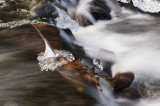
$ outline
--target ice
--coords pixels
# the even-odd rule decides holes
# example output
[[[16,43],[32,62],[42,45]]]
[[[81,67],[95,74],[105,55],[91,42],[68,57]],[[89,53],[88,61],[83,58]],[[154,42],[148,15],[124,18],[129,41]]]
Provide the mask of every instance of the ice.
[[[65,64],[67,64],[67,63],[72,61],[76,59],[74,57],[70,52],[63,50],[57,50],[55,49],[53,50],[55,55],[51,57],[52,56],[48,57],[48,52],[40,52],[42,53],[38,54],[38,56],[37,60],[39,61],[39,65],[42,71],[46,70],[46,71],[50,70],[53,71],[59,67]],[[65,58],[66,60],[64,61],[60,61],[59,58]]]
[[[140,8],[142,11],[147,12],[156,13],[160,11],[160,1],[154,0],[132,0],[134,6]]]
[[[48,23],[37,20],[30,20],[22,19],[24,20],[14,21],[13,21],[5,23],[0,23],[0,28],[8,28],[6,27],[12,28],[20,26],[27,24],[48,24]]]
[[[139,8],[140,9],[145,12],[156,13],[158,13],[160,10],[160,1],[158,0],[132,0],[134,6]],[[128,3],[131,1],[129,0],[118,0],[116,1],[120,1],[124,3]]]
[[[103,70],[103,65],[101,61],[97,59],[94,59],[93,62],[93,64],[99,68],[101,70]]]
[[[68,14],[63,10],[58,8],[57,6],[56,9],[59,15],[59,17],[55,19],[56,21],[56,26],[59,28],[65,29],[69,28],[71,30],[78,30],[79,25],[76,21],[72,20]]]
[[[131,1],[129,0],[118,0],[116,1],[120,1],[124,3],[129,3]]]

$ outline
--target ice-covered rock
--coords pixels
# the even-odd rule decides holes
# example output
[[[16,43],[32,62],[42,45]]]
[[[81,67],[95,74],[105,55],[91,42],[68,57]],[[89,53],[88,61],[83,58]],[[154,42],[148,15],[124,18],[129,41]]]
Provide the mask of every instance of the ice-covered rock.
[[[139,8],[140,9],[145,12],[156,13],[160,12],[160,0],[133,0],[132,1],[134,6]],[[120,1],[124,3],[128,3],[132,0],[117,0],[118,1]]]
[[[56,25],[58,28],[67,29],[68,28],[72,30],[78,30],[79,25],[76,21],[72,20],[68,14],[63,10],[58,8],[57,6],[56,9],[59,15],[59,17],[55,19],[56,21]]]
[[[158,0],[132,0],[134,6],[140,8],[142,11],[147,12],[156,13],[160,11],[160,1]]]

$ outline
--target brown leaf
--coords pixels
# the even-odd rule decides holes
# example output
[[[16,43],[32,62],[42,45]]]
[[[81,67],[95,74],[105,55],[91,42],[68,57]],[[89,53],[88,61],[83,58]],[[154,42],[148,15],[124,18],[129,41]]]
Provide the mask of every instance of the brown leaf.
[[[81,65],[81,59],[76,60],[78,61],[72,62],[67,63],[69,64],[64,65],[63,70],[70,73],[71,74],[75,76],[76,76],[76,78],[81,80],[85,83],[87,84],[91,83],[93,85],[98,89],[102,91],[99,84],[99,77],[93,74],[94,73],[89,73],[85,70],[89,70],[89,68],[87,66],[83,65]]]

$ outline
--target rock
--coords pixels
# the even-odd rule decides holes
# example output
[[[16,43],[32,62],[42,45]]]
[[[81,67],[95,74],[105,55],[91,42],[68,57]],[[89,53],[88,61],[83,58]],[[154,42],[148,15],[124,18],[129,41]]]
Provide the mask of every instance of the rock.
[[[99,1],[95,0],[92,0],[94,1],[90,2],[90,7],[89,9],[90,13],[95,21],[102,20],[109,20],[111,19],[111,15],[110,14],[111,10],[106,4],[103,0],[97,0]],[[86,17],[85,16],[83,13],[76,13],[76,17],[77,23],[78,21],[80,25],[85,26],[93,24],[94,23],[90,21],[92,20],[90,20]]]
[[[96,21],[101,20],[110,20],[111,18],[111,14],[110,16],[111,9],[107,6],[105,1],[101,0],[86,1],[88,2],[86,3],[83,1],[79,0],[71,2],[64,0],[61,1],[55,1],[54,4],[60,8],[64,10],[74,19],[82,26],[86,26],[94,24]],[[83,5],[89,5],[88,7],[88,11],[90,15],[86,15],[86,12],[81,11],[81,8],[83,8]]]
[[[131,100],[138,100],[142,97],[141,96],[137,90],[138,89],[133,88],[129,88],[124,90],[123,90],[116,93],[116,96],[119,98],[125,98]]]
[[[111,10],[106,4],[103,0],[97,0],[99,1],[95,0],[91,3],[91,9],[90,7],[91,13],[95,19],[96,20],[110,20],[111,19],[111,15],[110,14]]]
[[[27,0],[5,0],[5,2],[1,1],[3,2],[0,2],[0,16],[2,21],[4,22],[17,21],[23,19],[29,19],[28,14],[28,12],[34,3],[35,6],[38,2],[38,0],[33,0],[35,1],[31,0],[33,1]]]
[[[30,16],[33,18],[39,17],[42,18],[49,18],[53,15],[52,14],[55,10],[55,8],[50,1],[46,0],[41,1],[38,5],[37,5],[33,7],[30,11]]]
[[[81,65],[81,61],[80,59],[74,62],[70,62],[62,67],[63,73],[67,73],[68,74],[64,74],[64,77],[71,79],[74,79],[75,82],[75,79],[79,81],[80,82],[87,84],[85,85],[90,85],[90,83],[92,87],[92,85],[95,86],[98,90],[102,91],[102,90],[99,83],[99,77],[93,74],[87,72],[88,69],[89,71],[89,68],[87,66],[83,65]]]
[[[106,77],[106,79],[114,89],[114,91],[117,91],[122,90],[130,86],[134,79],[134,73],[130,72],[125,72],[127,73],[118,73],[111,79],[107,79]]]

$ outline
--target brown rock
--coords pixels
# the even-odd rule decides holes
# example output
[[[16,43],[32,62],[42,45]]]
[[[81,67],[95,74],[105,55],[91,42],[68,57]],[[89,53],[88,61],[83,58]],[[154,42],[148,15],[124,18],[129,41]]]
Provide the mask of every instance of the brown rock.
[[[99,84],[99,77],[93,74],[86,72],[88,71],[85,71],[90,69],[86,66],[85,65],[81,65],[81,61],[80,59],[74,62],[69,62],[68,64],[64,65],[62,71],[63,69],[63,72],[69,73],[70,76],[71,74],[77,78],[75,79],[77,79],[88,85],[91,84],[93,85],[98,89],[102,91]]]
[[[118,73],[111,79],[107,79],[106,77],[106,79],[114,89],[116,91],[117,91],[121,90],[130,86],[134,79],[134,73],[130,72],[125,72],[127,73]]]

